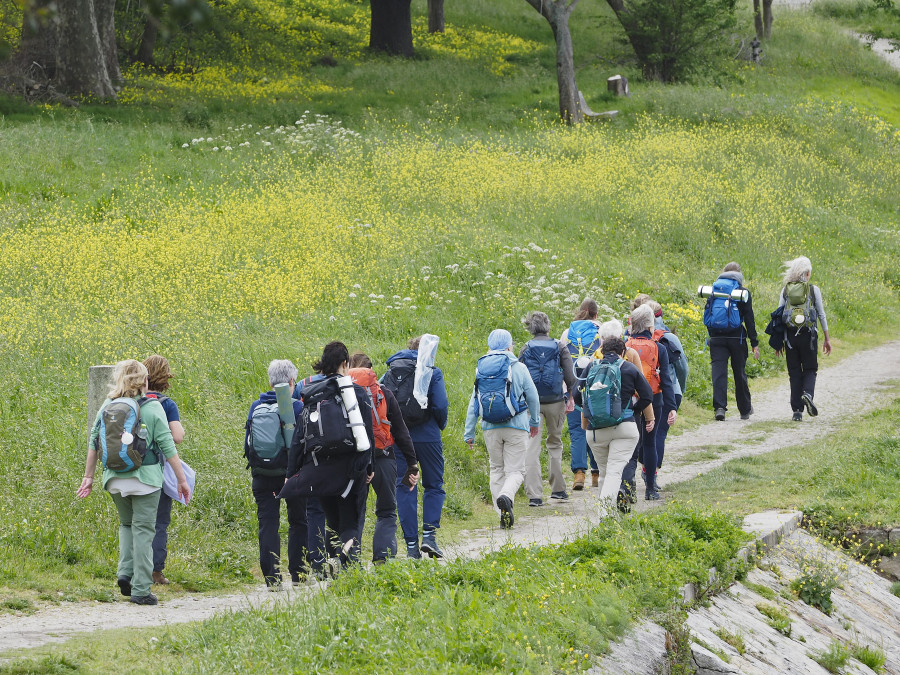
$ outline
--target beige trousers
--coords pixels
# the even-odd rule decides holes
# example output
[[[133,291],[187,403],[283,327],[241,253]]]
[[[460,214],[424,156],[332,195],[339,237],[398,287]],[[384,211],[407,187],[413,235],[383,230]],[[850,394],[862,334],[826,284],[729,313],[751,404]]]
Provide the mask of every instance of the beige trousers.
[[[563,451],[562,432],[567,420],[564,401],[540,404],[540,415],[542,419],[542,432],[545,426],[547,433],[548,469],[551,492],[561,492],[566,490],[566,483],[562,473],[562,464],[561,460]],[[525,492],[528,499],[543,498],[543,492],[541,458],[542,433],[534,437],[528,439],[525,463]]]
[[[524,481],[524,469],[528,435],[527,431],[511,428],[498,428],[484,431],[483,435],[489,457],[491,497],[495,510],[499,511],[496,506],[497,498],[501,495],[507,496],[510,500],[514,500],[515,494]]]
[[[625,421],[615,426],[603,429],[591,430],[586,430],[586,438],[588,447],[593,455],[599,470],[600,492],[599,499],[606,503],[606,509],[612,504],[613,509],[616,496],[620,488],[623,471],[633,453],[639,434],[635,421]]]

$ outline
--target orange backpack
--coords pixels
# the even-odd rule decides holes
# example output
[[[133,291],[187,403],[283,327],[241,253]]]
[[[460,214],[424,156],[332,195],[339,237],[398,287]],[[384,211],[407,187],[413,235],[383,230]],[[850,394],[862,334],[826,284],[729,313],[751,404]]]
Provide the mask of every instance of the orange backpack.
[[[373,429],[376,449],[382,450],[393,445],[394,440],[390,431],[390,423],[387,419],[387,403],[383,392],[377,380],[377,376],[373,370],[368,368],[353,368],[349,370],[349,374],[354,383],[365,388],[369,395],[373,412]]]
[[[659,356],[658,352],[659,346],[655,340],[644,337],[632,337],[626,342],[626,346],[632,348],[639,354],[641,361],[644,375],[651,387],[653,394],[661,393],[662,390],[659,372]]]

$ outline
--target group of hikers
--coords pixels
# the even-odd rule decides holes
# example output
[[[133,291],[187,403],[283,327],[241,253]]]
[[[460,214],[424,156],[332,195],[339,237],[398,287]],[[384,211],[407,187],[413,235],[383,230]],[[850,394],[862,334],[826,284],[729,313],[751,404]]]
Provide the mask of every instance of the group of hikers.
[[[269,589],[283,587],[279,512],[284,501],[288,518],[287,570],[294,585],[313,575],[322,579],[359,560],[369,489],[375,490],[375,522],[372,546],[372,562],[379,565],[398,555],[397,518],[409,558],[444,557],[437,538],[445,496],[442,433],[448,422],[449,404],[442,371],[434,364],[439,338],[426,334],[415,338],[386,361],[387,369],[379,379],[368,356],[337,341],[327,343],[310,376],[298,381],[298,368],[289,360],[272,360],[267,371],[270,388],[251,404],[245,427],[244,452],[257,509],[260,568]],[[511,332],[500,327],[488,333],[486,354],[477,361],[462,439],[473,448],[479,419],[488,456],[491,500],[503,529],[514,526],[514,498],[522,484],[530,507],[543,507],[542,436],[546,427],[550,500],[570,499],[562,467],[564,427],[569,433],[573,491],[585,490],[589,468],[602,515],[629,511],[637,499],[637,467],[640,463],[645,500],[660,500],[657,472],[662,467],[668,431],[676,422],[690,371],[681,340],[665,325],[662,305],[643,293],[633,300],[627,328],[617,319],[600,322],[598,304],[588,297],[558,340],[552,337],[547,313],[532,310],[522,321],[532,338],[515,355]],[[116,363],[113,386],[93,425],[79,498],[90,495],[98,462],[103,462],[102,486],[111,494],[120,518],[118,588],[136,604],[157,604],[151,585],[165,583],[166,544],[173,499],[187,504],[193,489],[193,471],[177,457],[176,445],[185,438],[177,405],[164,394],[173,375],[166,358],[155,354],[144,361],[128,360]],[[766,330],[776,354],[786,354],[793,420],[819,414],[813,401],[817,368],[818,323],[824,335],[823,352],[832,351],[820,289],[810,284],[811,262],[803,256],[787,263],[780,300]],[[711,287],[701,287],[712,369],[714,418],[726,419],[729,359],[734,377],[736,403],[742,420],[753,414],[745,367],[750,348],[760,358],[752,301],[737,263],[729,263]],[[424,487],[420,531],[418,483]]]

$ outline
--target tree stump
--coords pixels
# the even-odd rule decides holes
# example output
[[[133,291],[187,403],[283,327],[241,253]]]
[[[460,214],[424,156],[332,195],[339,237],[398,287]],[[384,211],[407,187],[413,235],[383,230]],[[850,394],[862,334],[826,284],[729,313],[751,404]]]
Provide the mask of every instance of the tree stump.
[[[618,74],[608,78],[607,82],[608,90],[617,96],[630,96],[627,78]]]

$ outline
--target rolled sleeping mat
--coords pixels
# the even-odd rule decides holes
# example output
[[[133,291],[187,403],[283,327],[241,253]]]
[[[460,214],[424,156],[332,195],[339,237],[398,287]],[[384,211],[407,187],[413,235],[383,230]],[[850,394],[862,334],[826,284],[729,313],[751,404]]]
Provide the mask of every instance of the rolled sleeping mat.
[[[735,289],[729,294],[714,292],[712,286],[707,285],[698,287],[698,296],[706,298],[711,297],[731,299],[732,301],[739,302],[746,302],[749,298],[749,291],[746,289]]]
[[[357,451],[362,452],[368,451],[371,447],[366,433],[365,428],[354,389],[354,385],[351,376],[339,376],[337,380],[344,406],[347,412],[352,431],[356,442]]]
[[[274,386],[278,408],[278,412],[283,425],[285,443],[289,447],[291,446],[295,423],[295,419],[291,389],[287,383],[282,383]]]

